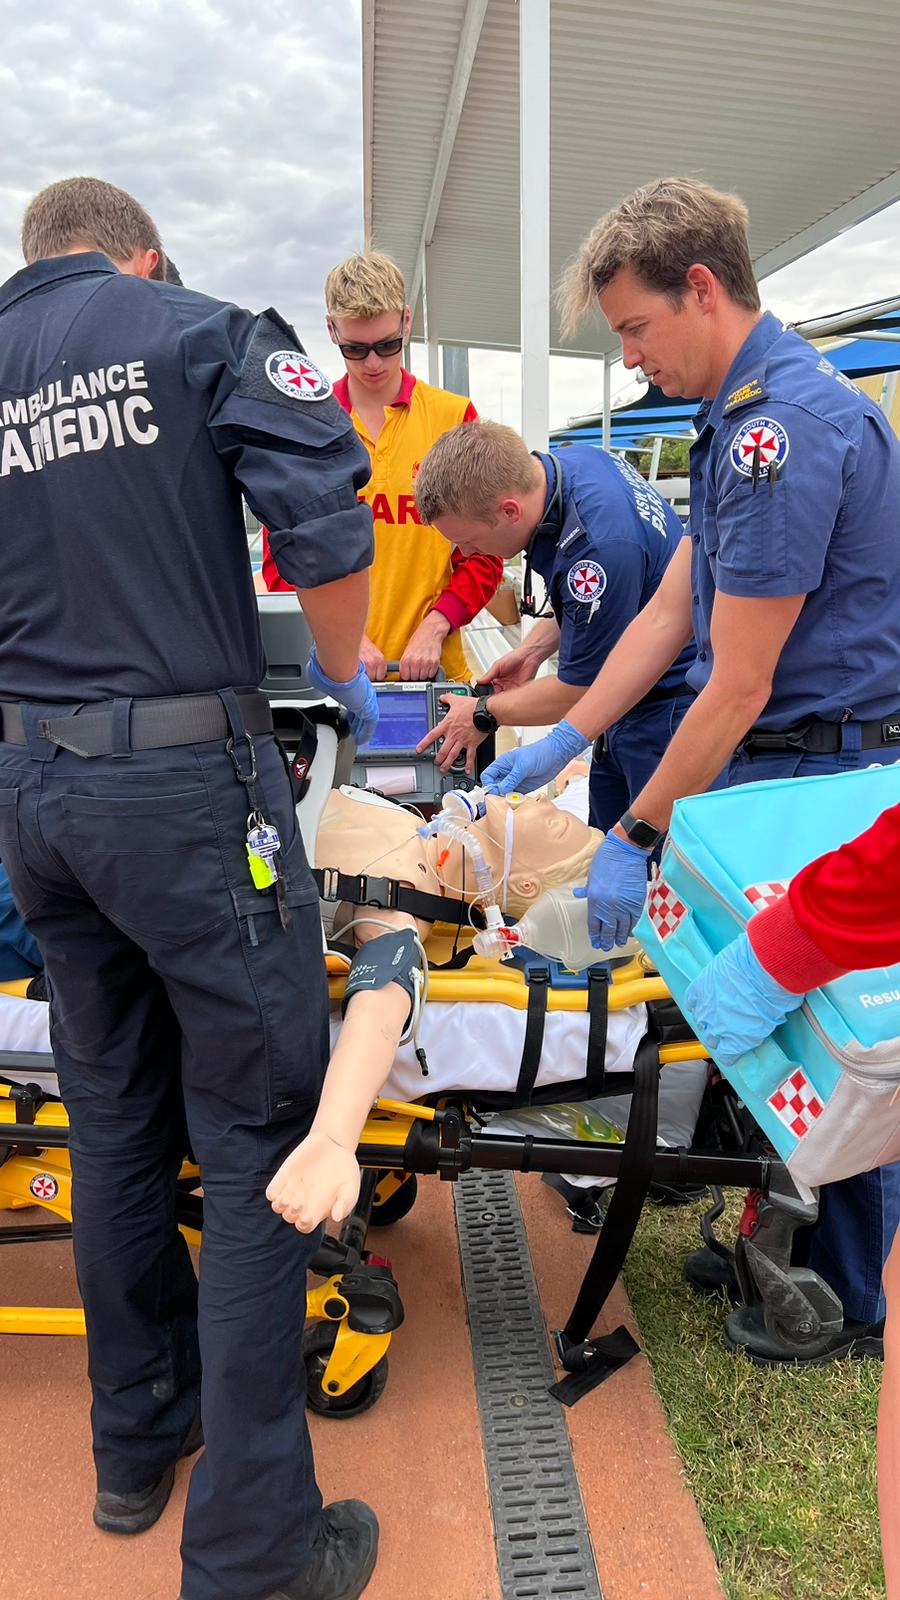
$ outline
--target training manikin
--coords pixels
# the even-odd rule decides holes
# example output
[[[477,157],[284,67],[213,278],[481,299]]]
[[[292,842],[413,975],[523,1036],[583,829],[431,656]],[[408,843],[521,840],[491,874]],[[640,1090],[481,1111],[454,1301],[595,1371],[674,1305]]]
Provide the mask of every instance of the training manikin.
[[[320,1105],[310,1134],[286,1160],[266,1192],[284,1218],[305,1232],[331,1217],[337,1222],[353,1208],[358,1192],[357,1142],[371,1105],[390,1077],[389,1092],[404,1099],[450,1087],[465,1089],[467,1071],[476,1073],[503,1052],[488,1048],[474,1053],[475,1059],[456,1061],[454,1084],[425,1079],[408,1061],[404,1079],[397,1048],[420,998],[424,954],[416,940],[426,938],[430,925],[404,912],[340,905],[333,922],[343,943],[353,941],[360,950],[348,979],[344,1018],[331,1059]],[[479,864],[458,840],[443,833],[422,837],[420,818],[394,803],[359,790],[341,788],[329,793],[316,835],[315,865],[348,873],[388,877],[429,894],[467,900],[482,898],[475,867],[486,868],[499,910],[519,917],[548,887],[583,882],[601,834],[541,795],[518,801],[488,796],[485,816],[466,828],[481,850]],[[646,1022],[643,1006],[616,1015],[621,1039],[609,1042],[607,1055],[622,1055],[621,1065],[629,1067]],[[513,1086],[520,1054],[512,1052],[509,1062]],[[571,1015],[570,1026],[584,1030],[584,1016]],[[477,1012],[510,1011],[508,1007],[478,1006]]]

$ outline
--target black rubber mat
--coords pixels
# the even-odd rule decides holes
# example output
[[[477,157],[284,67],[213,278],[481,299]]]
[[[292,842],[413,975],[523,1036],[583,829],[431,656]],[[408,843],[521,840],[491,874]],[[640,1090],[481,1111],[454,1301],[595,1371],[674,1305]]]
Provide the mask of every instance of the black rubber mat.
[[[503,1600],[603,1600],[563,1412],[547,1390],[555,1379],[521,1211],[511,1175],[503,1172],[478,1172],[465,1175],[453,1188],[477,1390]]]

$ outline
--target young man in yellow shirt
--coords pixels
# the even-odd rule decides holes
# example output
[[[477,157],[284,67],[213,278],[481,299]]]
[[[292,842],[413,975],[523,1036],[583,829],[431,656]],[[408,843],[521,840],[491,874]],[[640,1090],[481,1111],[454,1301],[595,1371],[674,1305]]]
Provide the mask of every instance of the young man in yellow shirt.
[[[467,681],[470,676],[460,631],[494,595],[502,579],[502,560],[481,554],[462,556],[433,528],[420,524],[415,502],[414,480],[418,465],[431,446],[448,429],[477,415],[470,400],[420,381],[402,367],[402,351],[411,323],[404,282],[397,266],[385,256],[371,251],[346,258],[328,274],[325,286],[328,331],[345,361],[346,375],[334,385],[335,396],[350,416],[372,459],[372,475],[363,496],[372,508],[375,540],[369,613],[361,653],[368,675],[374,682],[386,679],[388,662],[398,662],[402,680],[432,680],[442,666],[448,680]],[[263,572],[268,589],[290,588],[280,575],[265,538]]]

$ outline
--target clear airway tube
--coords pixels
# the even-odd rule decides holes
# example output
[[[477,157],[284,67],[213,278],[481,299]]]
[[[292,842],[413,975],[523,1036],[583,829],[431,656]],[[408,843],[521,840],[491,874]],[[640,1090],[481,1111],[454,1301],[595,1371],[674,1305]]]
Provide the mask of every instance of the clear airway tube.
[[[502,926],[502,917],[496,898],[494,882],[479,841],[465,828],[443,811],[418,831],[422,837],[446,836],[459,845],[471,860],[479,898],[483,905],[487,924],[489,928]]]

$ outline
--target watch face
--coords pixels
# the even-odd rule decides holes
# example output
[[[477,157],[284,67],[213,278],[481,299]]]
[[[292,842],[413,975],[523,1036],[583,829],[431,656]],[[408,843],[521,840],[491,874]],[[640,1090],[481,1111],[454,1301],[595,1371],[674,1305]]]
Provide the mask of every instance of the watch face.
[[[497,726],[496,718],[480,700],[473,714],[473,724],[478,731],[488,733],[494,730]]]

